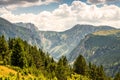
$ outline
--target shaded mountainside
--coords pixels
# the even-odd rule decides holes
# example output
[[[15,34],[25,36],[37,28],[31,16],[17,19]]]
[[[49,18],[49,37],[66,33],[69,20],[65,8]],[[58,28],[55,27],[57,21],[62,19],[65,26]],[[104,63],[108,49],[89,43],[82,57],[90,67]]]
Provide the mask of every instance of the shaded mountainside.
[[[23,39],[24,40],[25,40],[31,44],[36,45],[39,47],[40,47],[39,43],[40,45],[40,39],[38,33],[38,31],[36,30],[31,30],[27,28],[13,24],[6,20],[2,18],[0,18],[0,35],[5,35],[6,39],[10,38],[19,37]]]
[[[105,30],[107,30],[114,29],[114,28],[107,26],[100,26],[84,25],[79,25],[79,24],[74,26],[74,27],[66,31],[62,32],[46,31],[39,31],[37,28],[37,27],[30,23],[19,23],[13,24],[6,20],[2,18],[0,18],[0,35],[5,35],[6,38],[12,37],[11,38],[15,37],[19,37],[31,44],[36,45],[40,48],[41,48],[46,52],[50,53],[51,56],[56,60],[57,60],[63,55],[67,56],[67,58],[69,58],[69,54],[78,44],[85,36],[86,35],[90,33],[92,33],[96,31]]]
[[[91,61],[91,62],[96,64],[99,65],[103,65],[108,75],[112,75],[113,76],[116,72],[120,71],[120,30],[109,30],[107,31],[100,31],[87,35],[74,50],[70,53],[69,60],[70,62],[74,61],[79,54],[81,54],[88,60],[86,61]]]

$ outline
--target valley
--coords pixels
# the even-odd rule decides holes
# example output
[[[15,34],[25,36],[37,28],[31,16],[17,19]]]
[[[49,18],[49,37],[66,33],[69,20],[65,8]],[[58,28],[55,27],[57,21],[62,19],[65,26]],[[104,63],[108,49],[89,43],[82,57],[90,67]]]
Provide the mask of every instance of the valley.
[[[105,71],[108,76],[115,76],[115,74],[119,72],[120,68],[120,58],[119,60],[120,54],[120,30],[109,26],[100,26],[84,25],[80,25],[78,24],[74,26],[70,29],[65,31],[60,32],[50,31],[40,31],[34,24],[30,23],[12,23],[2,18],[0,18],[0,35],[4,35],[6,40],[8,41],[11,38],[20,38],[29,43],[30,45],[37,46],[37,48],[41,48],[47,55],[48,53],[51,58],[52,56],[54,60],[58,62],[62,56],[66,56],[67,59],[69,64],[73,65],[74,62],[79,55],[80,55],[84,56],[87,62],[87,64],[90,62],[98,66],[103,65]]]

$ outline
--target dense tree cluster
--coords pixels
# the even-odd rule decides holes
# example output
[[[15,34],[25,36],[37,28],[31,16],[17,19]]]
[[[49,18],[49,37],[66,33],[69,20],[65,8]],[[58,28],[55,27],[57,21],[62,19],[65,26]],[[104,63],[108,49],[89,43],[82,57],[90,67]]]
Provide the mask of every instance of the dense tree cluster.
[[[75,62],[74,61],[73,67],[69,65],[66,57],[64,56],[61,57],[58,62],[55,62],[54,59],[49,56],[48,53],[44,53],[40,48],[39,50],[36,46],[32,46],[25,41],[21,40],[23,39],[18,38],[8,39],[10,40],[6,41],[4,36],[1,36],[0,39],[0,63],[4,65],[16,66],[20,68],[24,73],[25,75],[30,74],[32,74],[36,76],[39,76],[39,74],[43,74],[47,79],[62,80],[68,80],[66,79],[73,80],[77,80],[75,79],[82,80],[90,80],[88,79],[97,80],[108,80],[110,79],[106,76],[102,66],[97,66],[93,64],[89,63],[89,65],[88,66],[83,56],[82,55],[78,56],[78,57]],[[117,74],[114,80],[116,80],[120,79],[120,75],[118,74]],[[77,75],[81,75],[82,76],[77,76]],[[85,78],[82,77],[85,76]]]

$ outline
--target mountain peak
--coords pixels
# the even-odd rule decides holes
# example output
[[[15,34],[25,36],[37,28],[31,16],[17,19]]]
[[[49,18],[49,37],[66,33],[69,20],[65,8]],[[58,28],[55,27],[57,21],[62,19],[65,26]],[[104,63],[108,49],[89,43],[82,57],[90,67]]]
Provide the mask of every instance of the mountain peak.
[[[18,26],[19,26],[32,30],[38,30],[38,29],[35,25],[31,23],[26,23],[21,22],[17,23],[13,23]]]
[[[0,24],[8,25],[6,24],[11,25],[13,24],[11,23],[7,20],[1,17],[0,18]]]

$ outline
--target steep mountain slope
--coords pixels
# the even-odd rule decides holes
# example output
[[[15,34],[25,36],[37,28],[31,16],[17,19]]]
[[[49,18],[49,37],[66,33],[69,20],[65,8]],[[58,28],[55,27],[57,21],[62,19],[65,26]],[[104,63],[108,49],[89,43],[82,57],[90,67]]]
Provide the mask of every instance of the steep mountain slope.
[[[113,76],[114,74],[115,73],[119,71],[120,69],[119,65],[120,67],[120,30],[108,30],[106,31],[99,31],[92,34],[87,35],[74,50],[70,53],[69,60],[70,62],[74,61],[79,54],[81,54],[86,57],[87,61],[91,61],[91,62],[96,64],[99,65],[103,65],[108,75],[109,75]]]
[[[33,24],[29,23],[19,23],[13,24],[6,20],[2,18],[0,18],[0,34],[2,35],[6,35],[4,36],[8,39],[10,37],[18,37],[22,38],[22,39],[27,41],[31,44],[36,45],[41,48],[46,52],[50,53],[50,54],[54,59],[58,60],[62,55],[66,55],[69,59],[69,54],[78,44],[85,36],[86,35],[93,32],[103,30],[107,30],[114,29],[114,28],[107,26],[100,26],[84,25],[79,25],[79,24],[74,26],[74,27],[66,31],[62,32],[46,31],[39,31]]]
[[[105,30],[114,29],[114,28],[107,26],[99,26],[99,27],[88,25],[77,25],[73,27],[73,28],[63,32],[55,32],[49,31],[45,32],[43,30],[43,32],[41,31],[39,32],[41,40],[41,42],[43,49],[50,53],[55,59],[59,59],[62,55],[64,55],[68,56],[71,51],[76,47],[81,40],[82,39],[86,36],[84,35],[86,35],[93,32],[101,30]]]
[[[8,40],[10,36],[11,38],[15,37],[19,37],[22,38],[22,39],[27,41],[31,44],[35,45],[40,46],[39,43],[40,45],[40,40],[37,30],[31,30],[27,28],[15,25],[16,24],[13,24],[6,20],[2,18],[0,18],[0,35],[5,35],[5,36]]]

